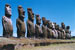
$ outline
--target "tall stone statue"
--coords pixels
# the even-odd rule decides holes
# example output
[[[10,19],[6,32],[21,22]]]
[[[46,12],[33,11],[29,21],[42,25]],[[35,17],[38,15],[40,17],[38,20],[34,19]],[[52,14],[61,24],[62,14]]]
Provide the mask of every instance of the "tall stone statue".
[[[62,39],[65,39],[66,37],[65,29],[65,25],[62,21],[61,25],[62,33],[61,31],[62,35]]]
[[[31,8],[28,8],[27,11],[28,11],[28,15],[27,26],[27,37],[29,37],[30,39],[30,37],[34,38],[35,33],[34,22],[34,13],[33,13]]]
[[[61,31],[59,25],[56,25],[55,29],[57,30],[58,35],[58,39],[61,39]]]
[[[71,31],[69,30],[70,28],[70,26],[66,26],[66,32],[65,30],[66,34],[66,39],[71,39]]]
[[[42,17],[42,23],[43,21],[42,28],[43,34],[43,38],[47,38],[48,37],[47,34],[48,36],[47,27],[47,21],[45,17]]]
[[[25,16],[23,15],[25,15],[25,11],[23,9],[21,5],[19,5],[18,8],[18,12],[19,16],[17,20],[16,21],[17,32],[17,36],[18,38],[25,37],[25,32],[26,32],[24,20]]]
[[[52,29],[52,22],[49,20],[47,20],[47,28],[48,34],[48,38],[53,38]]]
[[[42,38],[42,28],[40,27],[41,21],[40,16],[38,15],[36,15],[36,21],[35,30],[35,34],[36,38]]]
[[[58,33],[56,29],[56,23],[53,23],[52,21],[52,28],[53,38],[58,38]]]
[[[13,28],[11,18],[12,13],[11,12],[11,6],[8,4],[6,4],[5,7],[5,16],[2,17],[2,21],[3,31],[3,37],[12,37],[13,35]]]

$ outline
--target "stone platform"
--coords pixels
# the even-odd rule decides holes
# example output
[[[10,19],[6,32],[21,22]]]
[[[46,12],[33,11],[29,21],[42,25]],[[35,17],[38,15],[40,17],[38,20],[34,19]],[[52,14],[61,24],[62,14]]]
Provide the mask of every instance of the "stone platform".
[[[44,46],[53,44],[57,44],[70,43],[75,43],[75,40],[67,40],[55,39],[37,39],[33,38],[35,39],[31,38],[8,38],[0,37],[0,50],[5,50],[3,49],[8,50],[16,50],[16,48],[19,48],[27,46],[31,47],[29,46],[33,47],[40,46]]]

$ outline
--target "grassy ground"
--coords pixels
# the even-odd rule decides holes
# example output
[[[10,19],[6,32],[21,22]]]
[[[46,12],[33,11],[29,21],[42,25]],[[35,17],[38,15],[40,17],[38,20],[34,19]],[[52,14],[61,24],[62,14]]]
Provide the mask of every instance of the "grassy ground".
[[[53,44],[48,46],[44,46],[32,47],[25,47],[20,50],[75,50],[75,43],[71,43],[69,44]]]

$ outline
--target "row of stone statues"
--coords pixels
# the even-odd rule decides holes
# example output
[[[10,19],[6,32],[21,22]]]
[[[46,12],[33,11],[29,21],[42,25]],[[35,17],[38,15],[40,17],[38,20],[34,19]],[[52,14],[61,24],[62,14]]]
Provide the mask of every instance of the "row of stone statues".
[[[63,39],[70,39],[71,37],[71,31],[69,30],[70,28],[70,26],[66,26],[65,28],[65,25],[62,21],[61,26],[61,27],[57,24],[53,22],[52,23],[49,19],[48,21],[45,17],[42,17],[42,19],[40,17],[37,13],[36,18],[36,23],[34,27],[34,14],[31,8],[27,8],[28,15],[27,26],[27,37],[30,38],[50,38]],[[6,37],[12,37],[13,35],[13,28],[11,18],[12,13],[11,12],[11,6],[8,4],[6,4],[5,7],[5,16],[2,17],[3,33],[3,36]],[[19,15],[17,20],[16,21],[17,32],[17,36],[18,38],[23,37],[25,37],[26,29],[24,20],[25,16],[25,11],[24,11],[22,6],[20,4],[18,7],[18,15]],[[40,26],[41,22],[41,19],[42,21],[42,26]]]

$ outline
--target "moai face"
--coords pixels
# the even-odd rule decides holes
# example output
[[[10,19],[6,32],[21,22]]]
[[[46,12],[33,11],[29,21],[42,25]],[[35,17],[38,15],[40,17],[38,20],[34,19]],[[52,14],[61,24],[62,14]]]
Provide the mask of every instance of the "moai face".
[[[18,8],[19,18],[24,21],[24,16],[25,18],[24,14],[25,16],[25,11],[23,11],[23,9],[21,5],[19,5]]]
[[[29,8],[27,9],[28,13],[28,19],[32,21],[33,23],[34,19],[34,13],[33,13],[31,8]]]
[[[57,30],[59,30],[59,25],[56,25],[55,28]]]
[[[70,27],[71,26],[66,26],[66,30],[67,28],[69,31]]]
[[[41,20],[39,16],[40,15],[36,15],[36,22],[39,26],[41,24]]]
[[[5,16],[9,17],[9,19],[12,14],[11,11],[11,8],[9,4],[6,4],[5,7]]]
[[[62,21],[61,26],[64,30],[65,29],[65,25]]]
[[[42,17],[42,19],[43,25],[47,25],[47,21],[45,17]]]

